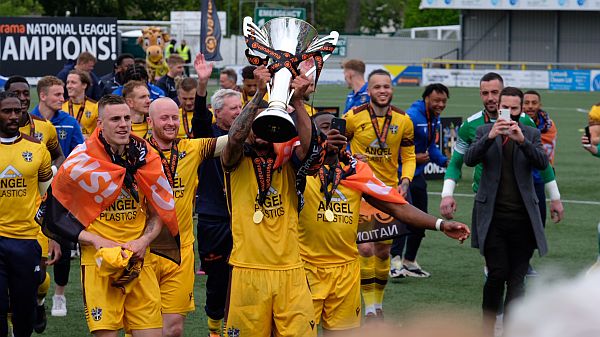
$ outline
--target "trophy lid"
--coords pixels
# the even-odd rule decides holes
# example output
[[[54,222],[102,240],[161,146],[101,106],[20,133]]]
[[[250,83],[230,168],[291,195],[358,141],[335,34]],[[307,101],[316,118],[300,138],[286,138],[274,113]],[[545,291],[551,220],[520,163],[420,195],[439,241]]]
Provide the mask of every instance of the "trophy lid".
[[[284,50],[293,54],[304,53],[314,40],[318,38],[318,31],[311,25],[307,22],[302,20],[290,17],[278,17],[268,21],[261,27],[261,31],[267,36],[271,47],[277,50]]]

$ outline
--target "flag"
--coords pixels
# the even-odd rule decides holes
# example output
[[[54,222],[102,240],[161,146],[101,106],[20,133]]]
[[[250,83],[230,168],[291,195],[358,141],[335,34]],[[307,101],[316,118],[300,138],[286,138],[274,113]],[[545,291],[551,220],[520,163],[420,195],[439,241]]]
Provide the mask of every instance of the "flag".
[[[207,61],[221,61],[222,59],[220,54],[221,36],[221,31],[220,24],[214,0],[201,0],[201,25],[200,48],[201,53],[204,55]]]

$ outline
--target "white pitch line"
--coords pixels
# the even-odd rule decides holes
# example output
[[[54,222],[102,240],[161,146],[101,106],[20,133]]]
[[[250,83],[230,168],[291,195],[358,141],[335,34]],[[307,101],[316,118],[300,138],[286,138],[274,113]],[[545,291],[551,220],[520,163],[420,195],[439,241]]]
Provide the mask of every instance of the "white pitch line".
[[[589,205],[600,205],[600,202],[596,201],[576,200],[561,200],[562,203],[580,204]],[[473,198],[475,194],[468,194],[456,193],[452,195],[458,197],[466,197]],[[440,196],[442,192],[428,192],[429,195],[433,195]],[[545,201],[550,201],[550,198]]]

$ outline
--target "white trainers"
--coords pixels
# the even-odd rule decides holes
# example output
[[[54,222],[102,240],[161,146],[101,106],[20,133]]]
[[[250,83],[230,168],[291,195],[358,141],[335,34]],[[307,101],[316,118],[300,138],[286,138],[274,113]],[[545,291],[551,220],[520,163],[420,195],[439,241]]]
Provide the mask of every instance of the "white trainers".
[[[389,275],[392,278],[403,278],[405,277],[404,270],[405,272],[402,262],[402,258],[399,256],[394,256],[391,260],[390,264],[390,268]]]
[[[63,317],[67,315],[66,298],[64,295],[55,295],[52,297],[53,303],[51,311],[51,315],[57,317]]]
[[[424,270],[420,267],[416,261],[414,262],[406,263],[404,264],[405,274],[407,276],[419,278],[426,278],[430,277],[430,273]]]

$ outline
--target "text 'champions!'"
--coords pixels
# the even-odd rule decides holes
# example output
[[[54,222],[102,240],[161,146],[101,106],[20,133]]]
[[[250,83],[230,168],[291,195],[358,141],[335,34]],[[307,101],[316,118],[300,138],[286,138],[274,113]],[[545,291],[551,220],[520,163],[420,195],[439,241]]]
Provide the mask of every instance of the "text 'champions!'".
[[[51,60],[58,61],[74,59],[83,51],[87,51],[95,55],[98,61],[115,60],[117,49],[117,23],[22,23],[18,24],[0,24],[0,61],[42,61]]]

